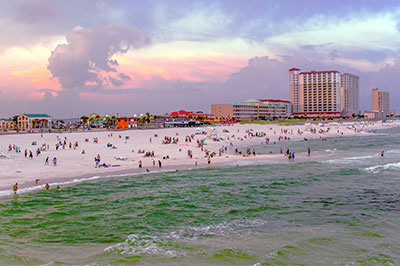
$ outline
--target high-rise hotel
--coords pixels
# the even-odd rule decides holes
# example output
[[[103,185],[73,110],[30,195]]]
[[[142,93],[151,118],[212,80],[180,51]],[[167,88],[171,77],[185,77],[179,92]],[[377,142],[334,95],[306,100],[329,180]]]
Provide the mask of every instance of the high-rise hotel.
[[[345,115],[359,115],[360,113],[359,86],[359,78],[357,75],[346,73],[340,75],[341,96],[342,96],[341,103],[342,101],[342,108],[345,112]]]
[[[354,109],[359,109],[358,77],[351,74],[346,74],[340,75],[339,71],[322,71],[300,72],[300,69],[296,68],[291,68],[289,72],[290,100],[293,105],[293,114],[296,116],[319,117],[323,116],[330,117],[340,117],[343,110],[347,109],[347,105]],[[341,78],[347,82],[341,83]]]
[[[381,90],[377,88],[372,90],[372,110],[374,111],[378,111],[383,112],[384,117],[385,116],[389,114],[390,108],[390,96],[389,92]]]

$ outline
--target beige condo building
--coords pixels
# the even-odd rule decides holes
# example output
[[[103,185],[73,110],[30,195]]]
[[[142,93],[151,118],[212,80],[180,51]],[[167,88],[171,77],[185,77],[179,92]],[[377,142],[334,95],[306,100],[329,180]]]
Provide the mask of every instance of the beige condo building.
[[[372,102],[372,111],[378,111],[383,112],[383,114],[384,116],[389,115],[390,111],[390,96],[389,92],[388,92],[377,88],[372,90],[372,96],[371,94]]]
[[[359,115],[360,113],[360,106],[359,83],[359,78],[357,75],[346,73],[340,75],[341,98],[342,108],[345,114],[349,116],[353,115]]]
[[[339,116],[342,110],[341,100],[340,81],[340,75],[338,71],[322,71],[300,72],[300,69],[296,68],[289,69],[289,72],[290,97],[293,104],[293,115],[308,115],[329,114]]]

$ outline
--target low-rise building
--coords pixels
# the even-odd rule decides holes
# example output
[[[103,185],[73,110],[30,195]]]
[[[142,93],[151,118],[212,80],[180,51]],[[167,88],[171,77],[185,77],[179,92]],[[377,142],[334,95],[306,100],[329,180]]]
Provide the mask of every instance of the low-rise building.
[[[0,130],[4,132],[8,131],[9,130],[14,130],[15,128],[15,122],[10,118],[8,119],[0,119]]]
[[[47,129],[51,127],[51,123],[50,116],[46,114],[22,114],[17,117],[17,129],[25,131],[25,130],[38,129]]]
[[[374,110],[370,110],[372,111],[364,111],[364,117],[368,118],[369,119],[381,119],[386,117],[384,116],[386,116],[384,111]]]
[[[278,100],[270,100],[272,99],[265,100],[249,99],[238,104],[213,104],[211,107],[212,113],[218,118],[232,118],[241,121],[253,120],[257,120],[261,118],[268,119],[285,118],[290,116],[291,108],[290,102],[286,101]]]
[[[311,119],[339,119],[342,117],[342,113],[340,112],[294,112],[293,115],[294,118]]]
[[[138,126],[138,118],[134,117],[118,117],[117,120],[117,128],[120,129],[128,129],[137,128]]]

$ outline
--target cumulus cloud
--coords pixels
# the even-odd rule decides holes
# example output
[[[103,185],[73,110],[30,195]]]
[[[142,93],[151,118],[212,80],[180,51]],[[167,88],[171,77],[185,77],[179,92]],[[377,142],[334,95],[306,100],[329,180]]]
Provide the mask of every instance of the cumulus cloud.
[[[131,80],[130,76],[127,75],[123,73],[119,73],[119,77],[123,80],[126,81]]]
[[[116,86],[120,86],[124,84],[124,81],[120,79],[114,78],[110,76],[111,77],[108,77],[109,82],[113,85]]]
[[[17,0],[13,2],[15,9],[15,17],[18,21],[26,23],[35,23],[49,20],[54,18],[60,13],[56,5],[56,2],[52,0]]]
[[[400,49],[398,52],[398,56],[394,63],[385,65],[379,72],[374,74],[369,84],[369,89],[375,88],[379,88],[391,92],[391,99],[399,99],[400,95],[399,85],[398,80],[398,75],[400,72]],[[397,105],[397,101],[392,101],[390,106],[396,106],[396,108],[400,108]]]
[[[58,45],[52,53],[49,59],[48,67],[53,77],[58,79],[64,91],[72,91],[76,92],[83,91],[92,91],[101,90],[107,79],[113,84],[122,85],[129,77],[122,73],[118,73],[116,66],[118,66],[117,60],[111,58],[115,55],[125,53],[130,49],[138,49],[147,46],[151,43],[149,34],[145,31],[126,25],[108,25],[92,28],[85,28],[77,26],[67,35],[67,44]],[[121,79],[107,77],[109,73],[117,73]]]

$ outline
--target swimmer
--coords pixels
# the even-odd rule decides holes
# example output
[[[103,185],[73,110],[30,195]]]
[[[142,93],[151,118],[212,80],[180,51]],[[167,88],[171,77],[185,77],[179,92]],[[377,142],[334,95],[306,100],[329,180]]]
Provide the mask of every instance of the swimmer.
[[[13,185],[13,190],[14,194],[16,194],[18,189],[18,183],[15,183],[15,185]]]

